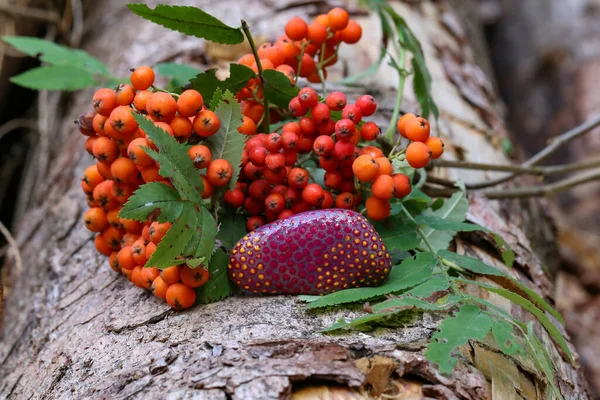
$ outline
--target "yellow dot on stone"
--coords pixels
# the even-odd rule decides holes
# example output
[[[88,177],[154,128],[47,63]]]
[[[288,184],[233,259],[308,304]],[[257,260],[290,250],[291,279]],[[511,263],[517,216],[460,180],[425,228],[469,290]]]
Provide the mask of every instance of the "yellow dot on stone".
[[[377,256],[381,257],[383,254],[383,252],[382,251],[378,251]]]
[[[385,256],[386,259],[389,259],[390,257],[389,253],[386,253]]]
[[[248,242],[244,245],[248,248],[251,248],[252,247],[252,243],[250,242]]]
[[[264,275],[262,274],[258,274],[258,278],[261,280],[265,279],[264,278]]]
[[[241,263],[242,262],[246,262],[246,258],[247,257],[243,256],[241,257],[240,258]]]
[[[242,266],[242,270],[247,270],[248,268],[247,264],[243,264]]]
[[[257,271],[253,268],[252,268],[248,271],[252,274],[255,274],[256,272]]]
[[[327,254],[324,254],[323,258],[326,259],[330,258],[329,257],[329,254],[325,253]]]
[[[371,238],[373,242],[374,240],[374,242],[378,240],[377,236],[373,235]]]
[[[323,268],[322,267],[318,267],[317,270],[317,272],[322,272]]]
[[[320,275],[318,276],[318,280],[323,280],[324,278],[324,276]]]
[[[244,274],[240,272],[239,274],[238,272],[238,278],[243,278],[244,276]]]
[[[233,249],[232,252],[232,254],[236,254],[239,252],[235,249]]]
[[[261,263],[259,263],[258,265],[257,263],[257,268],[258,270],[262,270],[264,267],[265,266]]]
[[[241,253],[245,253],[246,249],[243,247],[241,248],[240,248],[239,252]]]
[[[364,247],[368,246],[368,242],[365,240],[361,242],[362,246],[366,246]]]
[[[251,258],[249,261],[250,262],[248,263],[252,265],[255,264],[255,260]]]
[[[373,244],[372,247],[373,250],[377,250],[378,249],[378,245],[377,244]]]
[[[321,288],[323,286],[322,283],[318,283],[317,286],[317,288]]]
[[[357,236],[360,234],[360,231],[356,229],[353,231],[353,233],[356,237]]]
[[[249,290],[250,288],[250,286],[249,285],[245,285],[244,288],[245,290]]]
[[[345,237],[345,241],[350,241],[351,239],[352,238],[348,235],[346,236]]]
[[[324,262],[323,265],[324,267],[328,267],[330,265],[329,262]]]
[[[386,251],[386,247],[387,246],[383,245],[381,247],[383,251]]]
[[[390,270],[387,268],[386,268],[384,269],[384,273],[386,273]]]
[[[335,255],[331,258],[335,261],[339,260],[338,259],[337,255]]]
[[[255,251],[260,251],[260,246],[256,245],[253,247]]]
[[[267,287],[271,286],[271,282],[270,281],[266,281],[265,280],[264,285]]]
[[[331,248],[331,253],[334,253],[338,250],[334,247]]]
[[[375,255],[374,254],[370,254],[369,257],[370,259],[374,259],[375,257]]]
[[[325,276],[330,276],[331,275],[330,271],[326,271],[325,274]]]
[[[243,237],[244,242],[245,241],[249,239],[249,236],[247,235]]]
[[[360,239],[359,238],[355,238],[354,241],[354,243],[358,245],[359,243],[360,245]]]
[[[343,244],[342,243],[338,243],[337,246],[338,248],[342,248],[343,246]]]
[[[252,256],[253,254],[254,253],[250,250],[248,250],[247,253],[248,256]]]
[[[253,242],[259,242],[260,240],[260,238],[259,237],[255,237],[253,240],[255,241]]]

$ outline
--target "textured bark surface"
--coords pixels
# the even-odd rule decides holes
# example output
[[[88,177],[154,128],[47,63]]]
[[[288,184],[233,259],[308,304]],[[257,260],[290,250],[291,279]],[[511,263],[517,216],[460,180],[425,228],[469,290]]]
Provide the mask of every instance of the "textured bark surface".
[[[397,398],[481,399],[486,398],[545,398],[546,383],[527,358],[505,358],[489,343],[467,345],[452,376],[441,376],[423,357],[424,348],[441,317],[419,312],[407,317],[402,328],[328,336],[316,332],[339,318],[364,314],[362,310],[309,313],[292,297],[236,297],[176,314],[149,293],[136,288],[108,267],[106,259],[95,252],[92,240],[80,220],[86,204],[79,187],[79,176],[90,160],[71,121],[89,105],[90,91],[73,96],[65,115],[46,119],[56,155],[44,179],[39,181],[27,212],[16,229],[24,261],[24,271],[12,275],[11,295],[5,305],[2,340],[0,344],[0,398],[145,398],[261,399],[339,397],[351,399],[368,398],[374,392],[389,390],[391,381],[403,391]],[[447,157],[489,162],[506,162],[498,140],[506,135],[492,84],[474,60],[483,56],[470,48],[467,30],[446,2],[394,3],[421,40],[434,81],[434,94],[441,111],[439,133],[448,144]],[[204,67],[233,60],[242,49],[225,49],[151,25],[130,14],[119,0],[97,2],[85,26],[91,27],[84,42],[87,50],[108,63],[115,73],[125,75],[129,67],[169,60],[192,62]],[[508,272],[552,301],[554,288],[541,259],[534,253],[525,228],[540,215],[531,204],[493,203],[473,196],[468,218],[501,234],[517,252],[516,266]],[[186,2],[201,7],[234,25],[243,16],[255,31],[270,40],[278,36],[285,20],[292,16],[313,14],[330,7],[325,3],[233,1],[223,2]],[[342,61],[331,77],[364,69],[377,58],[379,33],[376,17],[360,14],[365,36],[359,46],[342,49]],[[559,387],[567,399],[584,399],[588,397],[580,370],[569,365],[542,328],[536,329],[554,361]],[[389,67],[382,67],[377,76],[364,83],[379,100],[381,121],[390,116],[398,77]],[[470,235],[457,238],[457,252],[470,254],[505,270],[488,236]],[[523,310],[494,295],[480,294],[523,320],[531,319]],[[494,174],[451,172],[450,177],[471,181],[492,178]],[[403,110],[416,110],[414,99],[408,90]],[[470,3],[461,1],[457,6],[468,15]],[[330,388],[332,383],[342,384],[342,389]]]

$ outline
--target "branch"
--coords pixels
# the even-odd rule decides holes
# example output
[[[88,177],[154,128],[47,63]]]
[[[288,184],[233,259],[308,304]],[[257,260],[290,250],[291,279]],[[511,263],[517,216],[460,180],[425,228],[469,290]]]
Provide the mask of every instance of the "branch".
[[[5,4],[0,4],[0,14],[5,14],[17,18],[21,18],[37,20],[57,24],[60,22],[60,15],[54,11],[35,8],[26,7],[18,6],[13,4],[9,5]]]

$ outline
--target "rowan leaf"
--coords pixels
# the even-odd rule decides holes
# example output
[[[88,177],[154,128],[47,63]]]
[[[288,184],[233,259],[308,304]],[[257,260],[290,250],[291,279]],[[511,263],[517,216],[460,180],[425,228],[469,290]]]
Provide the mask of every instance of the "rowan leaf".
[[[44,66],[31,69],[16,76],[10,78],[11,82],[23,87],[36,90],[49,90],[72,91],[82,89],[96,85],[97,82],[92,73],[82,67],[69,65],[54,65],[50,66]]]
[[[493,319],[492,326],[492,331],[495,342],[497,343],[503,353],[510,356],[519,354],[521,355],[525,355],[525,351],[514,335],[514,327],[509,323],[500,319]]]
[[[216,69],[210,69],[202,73],[198,74],[190,80],[191,87],[202,94],[205,104],[210,104],[212,111],[216,108],[213,102],[213,97],[217,89],[221,89],[222,93],[229,91],[234,94],[246,86],[249,80],[256,76],[253,70],[241,64],[233,63],[230,66],[230,76],[226,79],[222,81],[216,75]]]
[[[225,159],[230,163],[233,171],[232,178],[229,183],[228,187],[233,188],[237,180],[241,167],[242,155],[246,140],[246,136],[238,132],[238,128],[241,124],[242,120],[242,112],[239,104],[231,92],[226,91],[221,102],[214,111],[220,119],[220,127],[216,134],[210,137],[209,146],[213,159]]]
[[[218,19],[203,11],[195,7],[185,6],[181,6],[157,5],[153,10],[144,4],[127,4],[130,10],[135,14],[143,18],[170,29],[178,31],[188,35],[206,39],[217,43],[226,44],[235,44],[243,42],[244,37],[240,28],[230,27]]]
[[[532,322],[527,323],[526,336],[525,335],[529,349],[529,353],[538,369],[544,374],[550,386],[550,389],[548,394],[548,398],[552,398],[550,392],[553,392],[556,399],[562,400],[564,398],[556,384],[554,373],[553,363],[545,347],[537,337],[534,331]]]
[[[198,211],[196,228],[190,241],[182,254],[186,257],[186,262],[192,269],[202,264],[207,264],[210,260],[215,248],[216,225],[214,219],[208,209],[201,206]]]
[[[452,222],[462,222],[465,220],[468,208],[468,202],[466,199],[464,192],[455,192],[441,207],[435,211],[428,211],[423,212],[422,216],[430,216]],[[423,229],[423,233],[433,247],[437,251],[447,249],[455,234],[455,232],[450,230],[437,230],[428,227]],[[418,246],[421,248],[426,248],[424,241]]]
[[[374,287],[353,288],[331,293],[309,303],[306,308],[312,309],[362,301],[401,291],[408,288],[413,287],[421,283],[430,277],[436,264],[437,260],[433,254],[429,253],[419,253],[415,257],[405,260],[399,265],[393,268],[388,278],[380,286]]]
[[[501,296],[522,307],[529,312],[534,315],[554,340],[561,348],[571,363],[573,362],[573,357],[566,341],[562,334],[548,316],[533,303],[527,299],[507,289],[493,286],[476,281],[460,278],[454,278],[455,281],[470,284],[476,285]]]
[[[157,152],[149,148],[143,148],[160,166],[159,172],[162,176],[170,179],[172,184],[184,200],[188,200],[200,205],[202,204],[202,199],[200,194],[203,189],[203,184],[200,176],[192,161],[187,154],[187,146],[179,142],[171,135],[148,120],[142,115],[134,113],[134,117],[139,125],[154,142],[160,151]]]
[[[228,251],[231,251],[237,242],[246,235],[246,219],[243,215],[229,212],[220,218],[220,222],[219,231],[216,238],[221,242],[222,246]]]
[[[263,79],[264,83],[263,88],[263,94],[266,100],[280,107],[285,108],[289,107],[289,102],[298,94],[299,88],[289,80],[287,76],[281,72],[271,69],[263,71]]]
[[[440,372],[446,374],[452,372],[457,360],[452,354],[455,349],[473,339],[478,340],[483,340],[491,329],[492,325],[492,320],[489,315],[479,308],[470,304],[463,304],[454,316],[444,319],[440,325],[439,331],[433,335],[425,354],[428,360],[438,365]]]
[[[482,231],[489,232],[489,230],[479,225],[466,222],[461,222],[453,221],[448,219],[444,219],[434,215],[418,215],[415,219],[418,225],[423,225],[436,230],[459,232],[463,232]],[[439,211],[443,206],[443,205],[438,208]]]
[[[196,207],[192,202],[185,202],[181,213],[172,224],[165,235],[157,246],[155,251],[146,263],[144,267],[155,267],[161,269],[167,268],[176,264],[181,263],[181,258],[182,253],[194,234],[198,221]]]
[[[374,226],[390,253],[411,250],[419,246],[421,240],[416,231],[416,227],[413,222],[406,220],[402,215],[395,215],[391,217],[384,223],[374,223]]]
[[[209,105],[209,109],[212,110],[216,109],[216,108],[223,99],[223,94],[224,96],[223,90],[219,87],[217,87],[214,92],[211,100]]]
[[[234,287],[228,276],[228,256],[223,250],[217,250],[212,257],[208,268],[210,276],[208,281],[202,286],[196,290],[197,295],[196,300],[197,303],[204,304],[210,303],[221,300],[229,296],[233,293]]]
[[[171,187],[163,183],[157,182],[150,182],[139,187],[127,201],[119,213],[119,218],[128,219],[145,222],[148,218],[149,214],[153,214],[153,219],[161,223],[166,221],[173,222],[179,217],[183,209],[184,202],[178,192]]]

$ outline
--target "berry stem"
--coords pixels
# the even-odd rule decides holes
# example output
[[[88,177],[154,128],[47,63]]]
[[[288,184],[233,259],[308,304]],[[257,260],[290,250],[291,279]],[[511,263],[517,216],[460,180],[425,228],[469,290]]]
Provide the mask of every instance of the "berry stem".
[[[324,67],[325,59],[324,61],[325,49],[325,42],[323,42],[321,46],[320,58],[320,62],[318,63],[317,70],[318,75],[321,81],[322,87],[322,95],[324,98],[327,97],[327,90],[324,73]]]
[[[297,78],[295,79],[299,79],[301,70],[303,57],[304,56],[305,50],[310,41],[307,41],[302,44],[300,54],[298,58],[298,64],[296,76]]]
[[[249,43],[257,65],[258,73],[259,78],[263,87],[264,87],[264,81],[263,70],[257,50],[255,43],[252,36],[248,25],[245,20],[241,20],[242,29]],[[264,131],[268,133],[270,130],[270,110],[267,98],[263,98],[264,114]]]
[[[399,67],[400,69],[398,77],[399,81],[398,84],[396,101],[391,119],[389,123],[388,128],[386,132],[385,137],[389,142],[394,143],[394,135],[396,131],[396,127],[400,111],[400,109],[403,97],[404,87],[406,79],[406,75],[404,71],[406,63],[405,50],[401,45],[398,49],[399,55]]]
[[[167,93],[176,98],[180,97],[179,96],[179,94],[171,92],[170,92],[167,90],[159,88],[153,85],[150,87],[156,92],[162,92]]]

